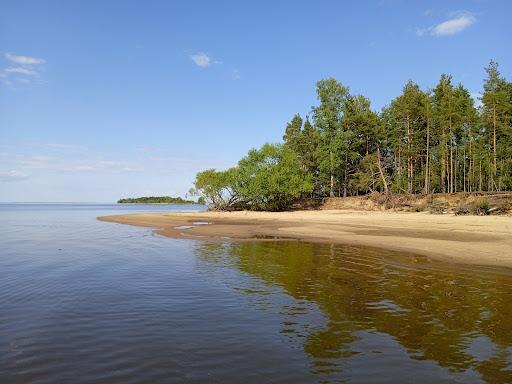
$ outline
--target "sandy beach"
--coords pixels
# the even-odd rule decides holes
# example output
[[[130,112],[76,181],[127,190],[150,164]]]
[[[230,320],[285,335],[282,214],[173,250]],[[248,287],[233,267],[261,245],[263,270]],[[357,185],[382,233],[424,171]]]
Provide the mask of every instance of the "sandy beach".
[[[492,266],[512,267],[512,216],[470,216],[436,215],[425,213],[369,212],[338,210],[271,212],[212,212],[136,214],[105,216],[97,218],[102,221],[154,228],[157,233],[166,236],[176,238],[201,239],[215,241],[232,241],[280,239],[296,239],[311,241],[331,242],[374,247],[411,252],[452,262]]]

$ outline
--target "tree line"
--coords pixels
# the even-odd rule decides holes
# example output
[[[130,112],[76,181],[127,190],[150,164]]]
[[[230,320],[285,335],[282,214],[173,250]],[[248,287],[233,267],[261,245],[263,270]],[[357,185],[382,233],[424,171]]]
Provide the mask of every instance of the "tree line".
[[[284,209],[297,197],[354,196],[373,192],[418,194],[512,190],[512,84],[500,74],[498,64],[492,60],[486,70],[487,74],[478,107],[469,91],[461,84],[454,84],[450,75],[442,74],[434,89],[424,90],[411,80],[407,82],[399,95],[378,113],[371,108],[370,100],[365,96],[351,94],[348,87],[333,78],[318,80],[316,90],[318,102],[304,118],[297,113],[286,126],[282,144],[266,144],[261,150],[253,150],[233,168],[226,171],[207,170],[196,175],[195,189],[213,208]]]
[[[120,199],[116,202],[119,204],[196,204],[196,202],[191,200],[187,200],[180,197],[160,196],[150,196],[148,197],[126,198]]]

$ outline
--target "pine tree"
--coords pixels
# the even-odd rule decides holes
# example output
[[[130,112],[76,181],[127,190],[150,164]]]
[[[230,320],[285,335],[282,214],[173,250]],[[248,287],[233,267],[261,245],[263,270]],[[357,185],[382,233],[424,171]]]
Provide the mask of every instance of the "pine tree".
[[[504,170],[506,169],[504,157],[508,151],[505,147],[509,143],[511,114],[512,114],[510,98],[508,92],[509,86],[500,73],[496,62],[492,61],[486,69],[488,76],[484,83],[484,93],[482,98],[483,108],[483,123],[488,136],[490,165],[489,163],[489,190],[501,190],[503,186],[503,182]]]
[[[392,149],[395,154],[395,164],[396,170],[393,182],[395,190],[410,193],[414,193],[419,191],[418,184],[415,179],[422,164],[421,155],[421,149],[426,148],[424,131],[426,130],[427,122],[424,105],[426,96],[419,86],[411,81],[404,86],[402,95],[392,101],[388,113],[388,117],[393,121],[388,121],[395,137],[392,143],[393,147]]]
[[[298,154],[300,153],[300,139],[302,127],[302,123],[303,121],[300,115],[296,113],[293,117],[291,121],[287,124],[283,138],[286,145],[287,145]]]

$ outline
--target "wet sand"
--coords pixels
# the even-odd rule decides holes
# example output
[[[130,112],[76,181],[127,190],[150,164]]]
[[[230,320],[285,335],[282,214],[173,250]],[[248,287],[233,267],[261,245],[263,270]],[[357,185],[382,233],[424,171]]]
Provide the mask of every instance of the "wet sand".
[[[156,233],[173,238],[201,239],[213,241],[229,241],[289,239],[338,243],[376,247],[399,251],[405,251],[453,262],[482,265],[512,267],[512,216],[470,216],[436,215],[425,213],[368,212],[339,210],[323,210],[319,211],[271,212],[203,212],[134,214],[106,216],[97,218],[102,221],[155,228]]]

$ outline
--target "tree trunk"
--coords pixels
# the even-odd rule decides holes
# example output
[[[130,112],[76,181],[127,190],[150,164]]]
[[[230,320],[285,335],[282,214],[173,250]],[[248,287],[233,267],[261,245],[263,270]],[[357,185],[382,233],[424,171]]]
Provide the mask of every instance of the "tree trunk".
[[[496,128],[496,106],[494,102],[493,105],[493,185],[497,174],[497,147]]]
[[[426,157],[425,174],[424,193],[427,194],[429,193],[429,188],[430,190],[429,183],[429,151],[430,131],[429,118],[427,115],[427,130],[426,151]]]
[[[451,135],[450,133],[450,138],[449,157],[449,192],[452,193],[453,191],[453,147],[451,141]]]
[[[330,197],[334,197],[334,179],[333,162],[333,154],[331,149],[330,154]]]
[[[456,146],[455,148],[455,152],[454,171],[454,184],[453,182],[454,188],[454,192],[456,192],[458,191],[457,186],[457,182],[458,182],[457,178],[458,170],[458,146]]]
[[[466,182],[466,145],[464,145],[463,150],[463,192],[465,192],[467,191]]]
[[[345,155],[345,167],[344,172],[343,191],[343,197],[347,197],[347,187],[348,173],[347,175],[348,169],[348,154],[346,150]]]
[[[474,176],[474,164],[472,150],[472,139],[470,139],[469,144],[469,192],[472,192],[473,190]]]
[[[479,190],[481,193],[482,189],[482,161],[480,158],[479,165]]]
[[[389,195],[389,191],[386,178],[385,177],[382,166],[381,159],[380,151],[380,147],[378,145],[377,150],[377,163],[379,171],[380,176],[383,184],[384,190],[386,195]]]
[[[441,146],[442,150],[441,157],[441,182],[442,192],[445,193],[446,191],[446,136],[445,129],[443,126],[442,131],[442,141]]]
[[[411,154],[412,150],[412,137],[410,123],[410,119],[408,115],[407,117],[407,147],[408,151],[407,156],[408,178],[408,193],[412,193],[413,186],[413,182],[412,177],[413,179],[412,158]]]

